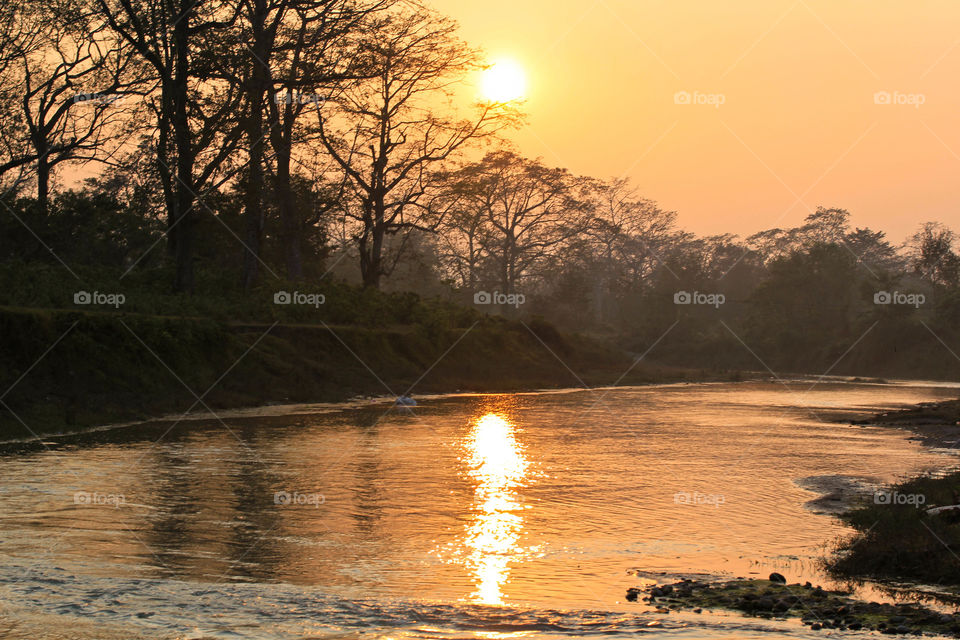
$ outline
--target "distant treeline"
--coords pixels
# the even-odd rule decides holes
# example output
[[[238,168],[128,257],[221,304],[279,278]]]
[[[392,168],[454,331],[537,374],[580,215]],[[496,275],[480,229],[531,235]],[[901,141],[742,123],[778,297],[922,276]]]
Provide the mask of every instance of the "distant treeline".
[[[79,0],[10,0],[0,10],[0,305],[69,307],[90,302],[71,294],[97,291],[125,295],[125,309],[147,313],[272,318],[296,291],[321,293],[353,283],[366,290],[413,291],[516,317],[541,316],[563,329],[612,336],[627,350],[674,363],[707,367],[954,377],[959,373],[960,263],[954,233],[942,224],[918,222],[918,232],[903,246],[893,246],[881,231],[851,227],[847,210],[821,207],[796,228],[766,230],[744,239],[731,235],[699,237],[677,228],[676,214],[641,196],[628,181],[579,176],[517,153],[498,134],[523,123],[518,104],[471,103],[467,88],[482,66],[482,53],[460,40],[453,21],[413,2],[394,0]],[[295,311],[298,321],[375,314],[385,298],[370,297],[345,314],[321,303]],[[77,169],[96,173],[74,190],[58,186]]]

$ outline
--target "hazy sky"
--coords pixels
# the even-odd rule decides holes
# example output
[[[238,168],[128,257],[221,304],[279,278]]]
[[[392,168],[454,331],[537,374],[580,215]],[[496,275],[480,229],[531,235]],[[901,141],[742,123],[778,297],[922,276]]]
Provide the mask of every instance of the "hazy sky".
[[[485,49],[491,58],[513,58],[527,71],[529,127],[512,136],[523,152],[580,173],[601,176],[629,175],[646,196],[679,213],[681,226],[699,233],[748,233],[776,226],[793,226],[819,205],[850,209],[855,224],[884,230],[898,243],[925,220],[940,220],[960,232],[960,3],[956,0],[580,0],[433,0],[434,7],[459,21],[464,39]]]

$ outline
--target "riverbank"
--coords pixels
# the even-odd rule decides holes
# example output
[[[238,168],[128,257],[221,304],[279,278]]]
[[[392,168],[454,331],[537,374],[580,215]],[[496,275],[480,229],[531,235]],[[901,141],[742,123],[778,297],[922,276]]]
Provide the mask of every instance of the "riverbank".
[[[758,618],[797,618],[814,630],[826,629],[859,631],[868,630],[888,634],[915,634],[928,633],[960,637],[960,616],[940,613],[918,604],[864,602],[851,598],[846,592],[825,590],[808,582],[804,584],[787,584],[781,575],[772,573],[769,580],[753,580],[739,579],[719,582],[685,579],[671,584],[629,589],[626,596],[629,601],[636,601],[644,594],[643,600],[663,612],[678,610],[692,610],[697,613],[716,609],[737,611]]]
[[[856,530],[852,536],[837,543],[832,555],[824,560],[824,567],[838,579],[894,581],[930,586],[952,592],[960,592],[960,508],[950,508],[960,504],[960,472],[949,471],[910,479],[876,491],[856,503],[853,508],[839,514],[840,518]],[[905,410],[884,413],[854,424],[882,426],[910,430],[927,447],[955,449],[960,439],[960,400],[922,404]]]
[[[20,439],[72,431],[108,423],[136,421],[181,412],[253,407],[269,404],[339,402],[361,395],[390,395],[460,391],[495,392],[596,385],[739,379],[739,372],[709,372],[659,366],[641,362],[632,367],[633,357],[614,347],[588,337],[563,334],[544,321],[530,320],[524,322],[479,314],[443,319],[425,313],[426,318],[383,326],[301,322],[261,323],[132,314],[0,308],[0,373],[0,439]]]
[[[941,402],[923,403],[917,406],[898,411],[887,412],[852,423],[859,425],[874,425],[905,429],[914,432],[925,446],[941,448],[957,448],[960,444],[960,399]]]
[[[699,613],[717,609],[734,611],[760,618],[798,618],[813,630],[872,631],[887,634],[933,634],[960,637],[960,615],[943,613],[922,605],[921,601],[957,602],[960,597],[960,505],[960,482],[960,470],[910,479],[881,489],[873,489],[860,478],[841,476],[814,476],[799,482],[800,486],[824,494],[806,505],[815,512],[836,517],[853,528],[855,533],[836,542],[829,557],[822,559],[823,570],[841,584],[886,584],[902,598],[906,595],[912,602],[883,603],[863,601],[852,596],[850,592],[826,590],[811,584],[786,584],[782,576],[773,573],[769,580],[736,579],[719,581],[686,579],[671,583],[629,588],[626,599],[633,601],[642,600],[662,613],[689,610]],[[960,399],[926,403],[898,411],[885,412],[853,423],[864,426],[881,426],[910,430],[926,447],[954,449],[960,441]]]

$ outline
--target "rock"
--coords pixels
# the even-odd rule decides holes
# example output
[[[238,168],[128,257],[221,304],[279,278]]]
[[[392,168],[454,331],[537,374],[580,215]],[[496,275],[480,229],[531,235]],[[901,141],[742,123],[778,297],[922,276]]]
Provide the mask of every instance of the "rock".
[[[854,631],[862,629],[863,627],[862,623],[858,622],[853,622],[848,625],[847,625],[850,630],[854,630]]]
[[[822,625],[819,623],[814,623],[810,626],[812,630],[817,631],[822,629]]]
[[[781,573],[774,572],[769,575],[769,581],[781,584],[786,584],[786,579]]]
[[[631,602],[636,602],[640,593],[640,589],[634,587],[627,589],[626,599]]]

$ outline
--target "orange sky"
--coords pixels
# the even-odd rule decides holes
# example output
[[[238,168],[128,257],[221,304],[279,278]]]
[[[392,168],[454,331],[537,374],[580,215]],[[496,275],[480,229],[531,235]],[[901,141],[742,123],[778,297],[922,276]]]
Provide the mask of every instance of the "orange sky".
[[[885,231],[899,243],[924,220],[940,220],[960,232],[960,2],[953,0],[540,0],[433,0],[434,7],[460,21],[463,38],[485,49],[491,58],[512,57],[527,70],[529,126],[512,136],[523,152],[580,173],[601,176],[630,175],[646,196],[679,213],[681,226],[699,233],[748,233],[776,226],[793,226],[818,205],[850,209],[855,224]],[[675,93],[686,90],[696,101],[724,104],[676,104]],[[876,104],[874,94],[883,90],[905,104]]]

